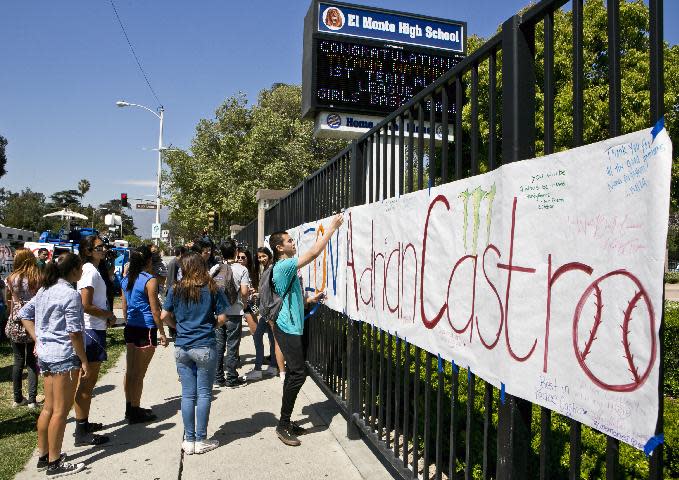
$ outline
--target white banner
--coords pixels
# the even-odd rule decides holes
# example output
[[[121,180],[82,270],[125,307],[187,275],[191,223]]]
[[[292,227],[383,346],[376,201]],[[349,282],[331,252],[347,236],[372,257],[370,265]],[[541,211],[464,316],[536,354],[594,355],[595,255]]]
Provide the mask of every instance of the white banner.
[[[317,261],[300,272],[308,289],[326,287],[328,306],[355,319],[373,324],[447,360],[452,360],[504,391],[566,415],[642,450],[654,433],[658,411],[659,328],[662,309],[663,277],[672,155],[672,146],[665,130],[650,129],[568,151],[504,166],[490,173],[348,210],[339,236],[347,242],[333,241]],[[312,245],[327,219],[293,228],[300,252]]]

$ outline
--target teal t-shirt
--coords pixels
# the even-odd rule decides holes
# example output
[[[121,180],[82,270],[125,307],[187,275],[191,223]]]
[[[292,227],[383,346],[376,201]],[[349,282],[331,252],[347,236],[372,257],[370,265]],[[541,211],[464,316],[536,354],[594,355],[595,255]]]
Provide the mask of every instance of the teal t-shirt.
[[[276,293],[282,297],[292,281],[292,286],[287,294],[283,299],[282,306],[277,319],[277,326],[285,333],[296,335],[302,335],[304,322],[304,306],[303,295],[300,283],[297,278],[297,272],[298,258],[290,258],[276,262],[273,268],[273,281]]]

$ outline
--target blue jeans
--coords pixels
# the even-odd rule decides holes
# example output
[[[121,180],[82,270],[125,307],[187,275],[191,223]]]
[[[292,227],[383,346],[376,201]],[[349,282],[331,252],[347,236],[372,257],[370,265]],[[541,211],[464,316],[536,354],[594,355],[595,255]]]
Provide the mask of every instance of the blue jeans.
[[[260,316],[256,330],[253,334],[253,339],[256,351],[255,366],[255,370],[261,370],[264,359],[264,347],[263,338],[265,331],[268,335],[270,350],[270,357],[269,366],[277,366],[275,355],[275,347],[273,333],[267,320]]]
[[[179,347],[175,348],[175,355],[177,370],[181,380],[182,390],[181,409],[186,441],[199,441],[207,438],[207,426],[210,412],[212,391],[217,360],[217,352],[214,346],[185,349]]]
[[[238,364],[238,352],[241,339],[242,327],[242,316],[238,315],[236,316],[228,316],[225,324],[216,328],[217,356],[216,376],[215,379],[218,382],[236,382],[238,375],[236,368]]]

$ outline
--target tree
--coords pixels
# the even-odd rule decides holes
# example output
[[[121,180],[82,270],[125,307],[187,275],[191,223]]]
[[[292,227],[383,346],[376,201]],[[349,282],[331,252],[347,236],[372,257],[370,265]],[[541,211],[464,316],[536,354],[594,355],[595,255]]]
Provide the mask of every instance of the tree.
[[[50,197],[55,206],[59,208],[80,207],[80,192],[77,190],[70,189],[72,190],[66,190],[60,191],[53,193]]]
[[[78,183],[78,190],[80,194],[80,198],[82,199],[86,193],[90,190],[91,185],[88,179],[81,179]]]
[[[6,174],[6,165],[7,161],[6,152],[6,147],[8,143],[7,139],[0,134],[0,178]]]
[[[45,195],[38,192],[33,192],[29,187],[18,193],[17,194],[1,187],[0,192],[0,223],[9,227],[17,228],[40,232],[54,227],[58,225],[59,219],[45,218],[42,216],[49,212],[48,206],[45,203]]]
[[[260,93],[257,104],[251,107],[243,93],[227,99],[217,110],[213,120],[202,119],[198,124],[190,150],[166,152],[166,161],[170,169],[165,176],[165,183],[171,209],[171,219],[179,228],[171,230],[189,239],[208,224],[208,213],[214,210],[220,214],[220,235],[225,235],[230,224],[247,222],[256,215],[255,191],[262,188],[285,189],[293,187],[347,145],[345,141],[313,139],[313,120],[301,120],[301,86],[277,84]]]

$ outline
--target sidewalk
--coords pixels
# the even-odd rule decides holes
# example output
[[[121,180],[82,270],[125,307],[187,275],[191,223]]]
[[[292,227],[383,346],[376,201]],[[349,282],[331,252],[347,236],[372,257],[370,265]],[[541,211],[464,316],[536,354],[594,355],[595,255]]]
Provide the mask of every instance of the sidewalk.
[[[665,298],[666,300],[675,301],[679,301],[679,284],[665,284]]]
[[[88,467],[85,471],[67,478],[125,478],[145,480],[183,479],[188,480],[262,479],[266,478],[287,479],[388,479],[393,478],[361,440],[348,440],[346,436],[346,422],[339,412],[309,377],[298,398],[293,418],[310,430],[302,438],[302,447],[287,447],[278,440],[274,432],[280,407],[282,385],[277,377],[264,379],[237,389],[214,389],[208,435],[220,440],[220,448],[202,455],[183,456],[180,447],[183,429],[180,411],[180,385],[177,379],[173,353],[174,347],[165,348],[159,347],[149,367],[142,402],[143,406],[152,408],[159,418],[155,422],[144,425],[129,425],[123,420],[125,402],[122,382],[125,366],[124,354],[115,367],[99,380],[92,403],[91,420],[105,423],[105,433],[112,438],[107,446],[75,448],[73,444],[74,423],[71,417],[67,425],[63,449],[68,454],[68,461],[85,462]],[[251,369],[255,354],[252,339],[244,326],[244,337],[241,343],[241,354],[246,364],[239,372],[244,373]],[[44,479],[46,474],[35,471],[36,455],[15,478],[19,480]]]

